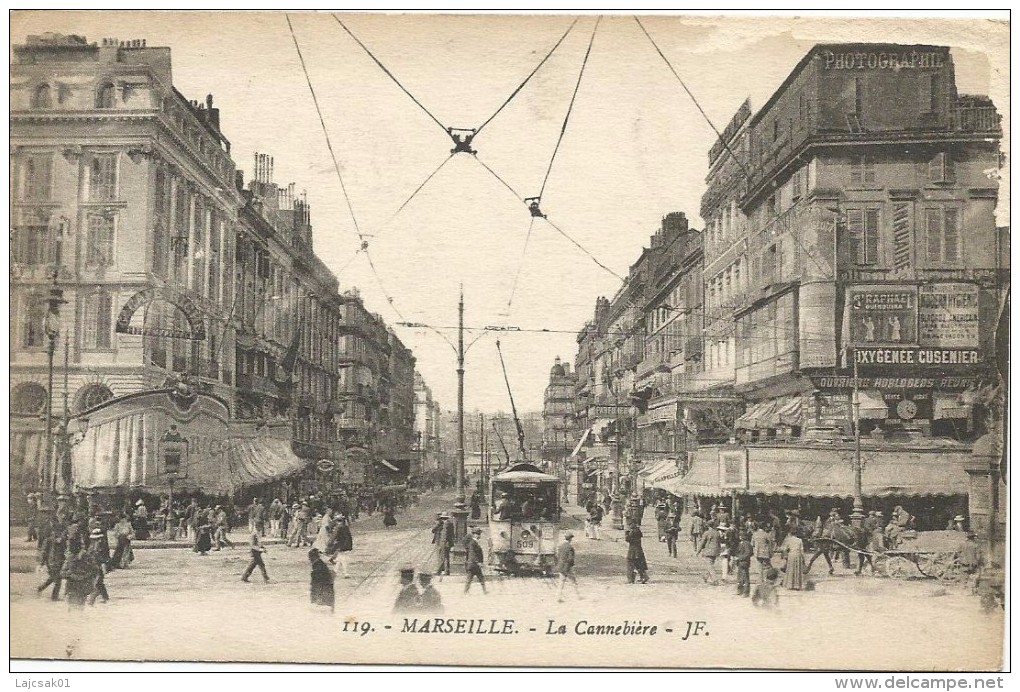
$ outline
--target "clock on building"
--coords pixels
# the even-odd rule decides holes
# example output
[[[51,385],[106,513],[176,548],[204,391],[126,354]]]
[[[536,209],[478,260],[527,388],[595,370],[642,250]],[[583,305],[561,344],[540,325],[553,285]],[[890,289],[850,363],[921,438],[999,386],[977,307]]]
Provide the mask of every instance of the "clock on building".
[[[917,414],[918,408],[916,403],[909,399],[903,399],[896,405],[896,411],[899,418],[905,420],[912,420]]]

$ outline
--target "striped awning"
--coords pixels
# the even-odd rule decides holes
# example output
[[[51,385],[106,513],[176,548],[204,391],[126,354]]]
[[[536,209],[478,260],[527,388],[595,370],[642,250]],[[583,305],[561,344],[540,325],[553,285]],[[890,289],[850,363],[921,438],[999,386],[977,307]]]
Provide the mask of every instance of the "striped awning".
[[[232,491],[281,479],[302,470],[309,463],[294,454],[289,441],[280,439],[255,437],[249,438],[235,439],[226,455],[229,472],[228,481]]]

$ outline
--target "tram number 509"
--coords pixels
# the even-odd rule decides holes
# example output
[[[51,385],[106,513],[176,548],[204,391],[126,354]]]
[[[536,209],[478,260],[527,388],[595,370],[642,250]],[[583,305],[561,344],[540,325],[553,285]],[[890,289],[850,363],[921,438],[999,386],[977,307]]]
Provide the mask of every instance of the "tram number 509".
[[[535,547],[535,544],[533,540],[518,540],[516,543],[516,549],[531,549]]]

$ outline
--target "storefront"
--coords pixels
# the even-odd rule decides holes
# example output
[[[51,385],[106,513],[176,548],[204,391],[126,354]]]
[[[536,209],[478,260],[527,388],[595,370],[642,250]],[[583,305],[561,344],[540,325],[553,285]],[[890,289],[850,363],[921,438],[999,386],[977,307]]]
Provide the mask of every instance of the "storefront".
[[[804,517],[826,514],[832,506],[840,507],[846,519],[852,506],[854,445],[849,443],[815,444],[802,442],[779,445],[740,445],[700,448],[686,474],[653,484],[675,495],[705,498],[703,504],[713,500],[738,498],[742,511],[755,513],[772,510],[800,508]],[[969,482],[966,468],[971,456],[969,445],[951,443],[896,445],[865,441],[862,445],[862,492],[867,510],[880,509],[888,513],[897,505],[902,505],[918,518],[919,528],[942,529],[951,517],[966,510]]]
[[[83,439],[72,451],[72,478],[75,491],[102,495],[163,494],[173,487],[175,492],[222,496],[231,496],[244,489],[269,483],[301,473],[307,463],[292,453],[289,437],[274,436],[266,425],[260,430],[255,424],[231,422],[225,403],[216,397],[182,389],[165,389],[132,394],[113,399],[88,412],[89,425]]]

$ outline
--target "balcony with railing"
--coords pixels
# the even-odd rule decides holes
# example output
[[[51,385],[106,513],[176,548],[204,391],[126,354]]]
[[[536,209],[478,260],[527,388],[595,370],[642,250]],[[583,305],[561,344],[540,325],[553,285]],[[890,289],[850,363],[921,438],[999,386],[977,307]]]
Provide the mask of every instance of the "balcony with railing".
[[[252,393],[267,396],[277,396],[279,393],[278,387],[273,380],[267,377],[248,373],[239,373],[237,377],[236,387],[241,390],[245,390]]]
[[[997,134],[1001,134],[1001,117],[994,106],[959,105],[950,111],[950,127],[955,132],[983,132]]]

